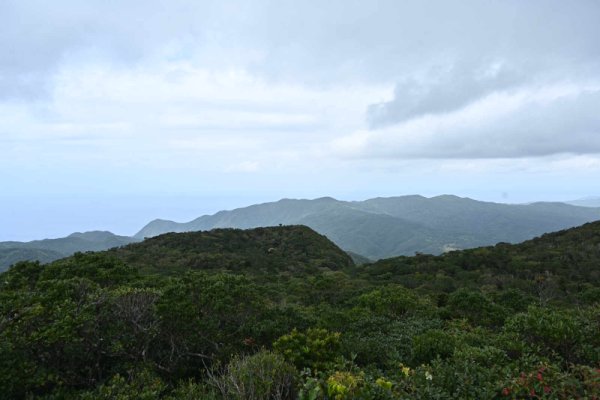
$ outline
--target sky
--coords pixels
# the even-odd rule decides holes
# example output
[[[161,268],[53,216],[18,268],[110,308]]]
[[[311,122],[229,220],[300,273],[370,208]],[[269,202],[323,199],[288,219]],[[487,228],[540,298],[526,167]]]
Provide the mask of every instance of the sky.
[[[96,229],[131,235],[155,217],[185,222],[203,214],[283,198],[311,198],[330,196],[344,200],[359,200],[380,196],[451,194],[496,202],[564,201],[600,194],[600,2],[594,0],[414,1],[305,1],[91,0],[87,1],[1,0],[0,9],[0,240],[31,240]]]

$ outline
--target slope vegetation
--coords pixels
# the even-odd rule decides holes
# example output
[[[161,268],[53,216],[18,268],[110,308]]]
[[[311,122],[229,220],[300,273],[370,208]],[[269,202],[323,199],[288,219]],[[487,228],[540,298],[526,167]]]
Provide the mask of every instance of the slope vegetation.
[[[136,238],[115,235],[110,232],[100,231],[91,231],[93,232],[74,233],[64,238],[39,240],[27,242],[0,242],[0,271],[4,270],[16,262],[25,260],[38,261],[45,263],[69,256],[78,251],[99,251],[139,241]]]
[[[108,254],[116,257],[128,264],[145,272],[176,273],[187,270],[202,270],[244,273],[249,275],[308,274],[326,270],[336,270],[354,266],[351,257],[325,237],[304,226],[280,226],[268,228],[257,228],[248,230],[234,229],[216,229],[209,231],[165,234],[123,247],[110,250]]]
[[[504,290],[511,288],[535,297],[542,301],[556,300],[574,302],[590,297],[598,296],[600,301],[600,248],[600,222],[594,222],[578,227],[547,234],[516,245],[501,243],[493,246],[450,252],[440,256],[420,255],[413,257],[399,257],[381,260],[370,265],[360,271],[359,275],[370,281],[382,282],[394,282],[423,292],[450,293],[460,288],[486,289],[492,291]]]
[[[75,233],[66,238],[42,240],[25,243],[0,242],[0,271],[17,261],[27,260],[52,261],[72,254],[77,251],[98,251],[127,244],[170,232],[182,232],[205,231],[217,228],[230,228],[247,229],[259,227],[286,225],[305,225],[326,236],[346,251],[374,260],[402,255],[412,255],[416,253],[439,254],[450,250],[492,245],[499,242],[518,243],[546,233],[576,226],[600,219],[600,208],[574,206],[561,203],[537,203],[525,205],[513,205],[484,202],[447,195],[430,198],[411,196],[378,198],[357,202],[344,202],[328,197],[312,200],[298,200],[284,199],[276,202],[260,204],[200,217],[187,223],[180,223],[164,220],[155,220],[148,224],[133,237],[116,236],[109,232],[97,232]]]
[[[372,199],[360,202],[346,202],[328,198],[309,200],[298,200],[284,199],[277,202],[261,204],[200,217],[187,223],[159,220],[151,222],[134,236],[140,239],[164,233],[207,230],[220,227],[249,228],[282,224],[301,224],[306,225],[327,236],[343,249],[373,259],[385,258],[400,255],[412,255],[416,252],[438,254],[450,249],[462,249],[489,245],[501,242],[517,243],[545,233],[572,227],[600,219],[600,208],[577,207],[560,203],[537,203],[525,205],[511,205],[486,202],[446,195],[430,198],[411,196]]]
[[[301,225],[246,230],[228,229],[163,235],[110,251],[79,253],[46,265],[21,261],[0,276],[0,399],[208,399],[363,399],[367,400],[424,399],[598,399],[600,391],[600,222],[543,236],[517,245],[505,244],[432,256],[400,257],[357,266],[328,239]]]

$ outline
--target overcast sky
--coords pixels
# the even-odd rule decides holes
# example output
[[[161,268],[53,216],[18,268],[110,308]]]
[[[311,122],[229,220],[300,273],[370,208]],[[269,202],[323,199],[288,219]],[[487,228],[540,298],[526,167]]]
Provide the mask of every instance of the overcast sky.
[[[0,11],[0,240],[24,240],[65,235],[73,231],[104,229],[131,235],[151,219],[160,217],[185,221],[206,213],[285,197],[306,198],[329,196],[347,200],[410,194],[434,195],[447,193],[494,201],[567,200],[600,194],[600,1],[350,1],[232,1],[164,0],[125,1],[1,0]]]

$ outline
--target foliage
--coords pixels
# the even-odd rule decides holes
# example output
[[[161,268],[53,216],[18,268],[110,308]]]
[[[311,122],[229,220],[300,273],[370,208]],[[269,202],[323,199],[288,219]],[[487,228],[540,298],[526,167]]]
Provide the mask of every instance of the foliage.
[[[572,366],[568,371],[562,371],[554,365],[549,365],[543,364],[532,370],[525,372],[521,372],[518,377],[513,378],[506,384],[502,390],[502,396],[512,398],[568,399],[584,398],[588,398],[592,399],[597,398],[600,392],[600,370],[591,368],[586,366]]]
[[[434,330],[430,330],[414,338],[413,343],[413,351],[412,362],[416,365],[429,363],[435,359],[438,358],[444,359],[450,357],[453,353],[456,345],[454,336],[450,333],[443,330],[436,329]]]
[[[479,291],[462,288],[450,294],[447,301],[447,305],[445,311],[450,318],[459,319],[466,319],[471,323],[486,326],[501,326],[506,316],[506,310],[501,306],[496,304],[489,298]]]
[[[399,285],[386,285],[381,288],[373,290],[358,297],[358,305],[369,310],[371,314],[393,318],[399,318],[424,313],[428,311],[432,308],[427,300],[418,296],[413,292]]]
[[[242,400],[285,400],[294,398],[294,381],[296,374],[296,370],[291,364],[287,363],[281,355],[268,351],[262,350],[253,355],[244,357],[235,356],[230,362],[221,376],[212,376],[211,383],[216,386],[223,399]]]
[[[582,318],[576,310],[557,310],[532,306],[524,313],[520,313],[511,318],[505,326],[505,331],[516,333],[526,342],[543,350],[546,355],[556,357],[568,363],[580,361],[597,361],[596,354],[591,356],[594,360],[586,358],[584,343],[589,340],[588,344],[598,344],[597,336],[586,337],[586,332],[591,330],[586,326],[592,322]],[[590,334],[595,330],[592,328]]]
[[[145,271],[166,274],[178,273],[189,270],[227,271],[234,273],[243,273],[251,276],[284,274],[288,275],[309,274],[321,271],[334,270],[354,266],[353,260],[344,252],[323,236],[304,226],[282,226],[269,228],[257,228],[249,230],[231,229],[216,229],[206,232],[170,233],[147,239],[143,242],[109,250],[109,253],[131,265]]]
[[[101,385],[93,392],[81,393],[78,397],[82,400],[150,400],[158,398],[166,390],[166,385],[157,377],[147,371],[143,371],[132,376],[128,379],[118,374],[114,376],[106,383]]]
[[[326,329],[310,328],[304,333],[300,332],[295,329],[289,334],[282,336],[273,343],[273,348],[284,356],[289,361],[295,365],[298,369],[311,368],[315,370],[326,370],[335,360],[339,354],[340,344],[340,334],[328,332]]]
[[[380,261],[358,267],[326,239],[303,227],[281,227],[248,231],[220,230],[210,233],[169,235],[109,252],[79,254],[45,265],[35,262],[18,263],[0,276],[0,399],[158,398],[169,399],[358,399],[537,398],[560,399],[600,397],[600,307],[595,292],[600,289],[599,223],[513,246],[502,245],[433,257],[424,255]]]

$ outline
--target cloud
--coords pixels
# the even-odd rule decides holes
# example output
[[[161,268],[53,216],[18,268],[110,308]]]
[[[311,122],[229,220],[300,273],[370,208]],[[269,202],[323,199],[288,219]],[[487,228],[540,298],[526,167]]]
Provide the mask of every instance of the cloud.
[[[187,60],[200,67],[212,69],[235,68],[246,70],[261,78],[315,85],[336,85],[343,81],[387,83],[397,83],[400,90],[420,71],[445,63],[452,65],[460,61],[469,72],[481,65],[481,60],[500,60],[510,66],[517,65],[530,76],[551,67],[564,73],[563,64],[586,65],[598,61],[598,47],[600,4],[594,1],[582,1],[566,6],[562,0],[524,2],[520,1],[486,2],[467,0],[457,3],[427,0],[410,1],[381,0],[374,2],[334,0],[325,3],[314,1],[228,1],[160,0],[111,2],[98,0],[81,1],[69,0],[41,1],[3,0],[0,4],[0,98],[31,98],[37,94],[51,95],[54,76],[66,65],[101,61],[128,67],[167,60]]]
[[[552,86],[524,88],[513,92],[509,91],[494,93],[456,111],[414,118],[393,126],[371,131],[364,130],[333,141],[333,150],[345,157],[356,158],[379,158],[402,159],[418,158],[463,159],[538,157],[564,153],[573,154],[589,154],[600,153],[600,87],[596,84],[559,84]]]
[[[496,62],[481,68],[474,68],[459,64],[453,65],[445,71],[438,69],[418,78],[406,79],[396,84],[394,92],[394,98],[390,101],[370,105],[367,112],[367,118],[371,128],[378,128],[400,122],[423,115],[445,113],[457,110],[489,94],[519,85],[526,79],[524,74],[511,70],[500,62]]]
[[[133,65],[142,60],[147,60],[167,50],[172,50],[171,57],[176,57],[173,51],[181,50],[182,45],[203,35],[193,36],[191,27],[195,24],[202,25],[210,18],[212,4],[205,2],[201,5],[194,2],[175,0],[169,4],[160,0],[149,0],[144,2],[126,1],[122,2],[57,0],[56,2],[7,0],[0,3],[0,99],[35,99],[52,95],[53,80],[63,66],[107,61],[116,65]]]
[[[362,124],[362,113],[371,98],[383,96],[389,88],[357,85],[343,85],[317,88],[284,82],[273,82],[237,69],[214,70],[197,67],[187,61],[176,60],[128,68],[102,64],[65,66],[57,73],[51,102],[0,102],[0,165],[4,169],[27,166],[59,171],[69,168],[111,168],[134,167],[165,170],[182,169],[209,171],[217,174],[227,170],[238,160],[248,160],[284,170],[295,170],[335,135]]]
[[[35,209],[64,221],[79,219],[72,229],[89,215],[101,221],[124,220],[122,212],[102,215],[92,199],[135,193],[135,203],[145,203],[148,194],[200,195],[191,208],[202,207],[208,197],[235,198],[235,206],[286,197],[318,197],[327,195],[350,199],[417,193],[428,195],[450,193],[494,200],[507,191],[512,201],[530,201],[542,198],[569,199],[590,195],[600,171],[598,124],[600,68],[600,3],[596,0],[569,2],[562,0],[445,1],[441,0],[277,0],[118,0],[0,0],[0,166],[4,215],[0,210],[0,236],[13,239],[18,224],[30,239],[46,236],[60,225],[53,221],[40,224]],[[161,200],[159,209],[144,212],[142,220],[151,220],[179,204]],[[60,207],[46,206],[53,195]],[[119,228],[132,233],[138,224]]]

